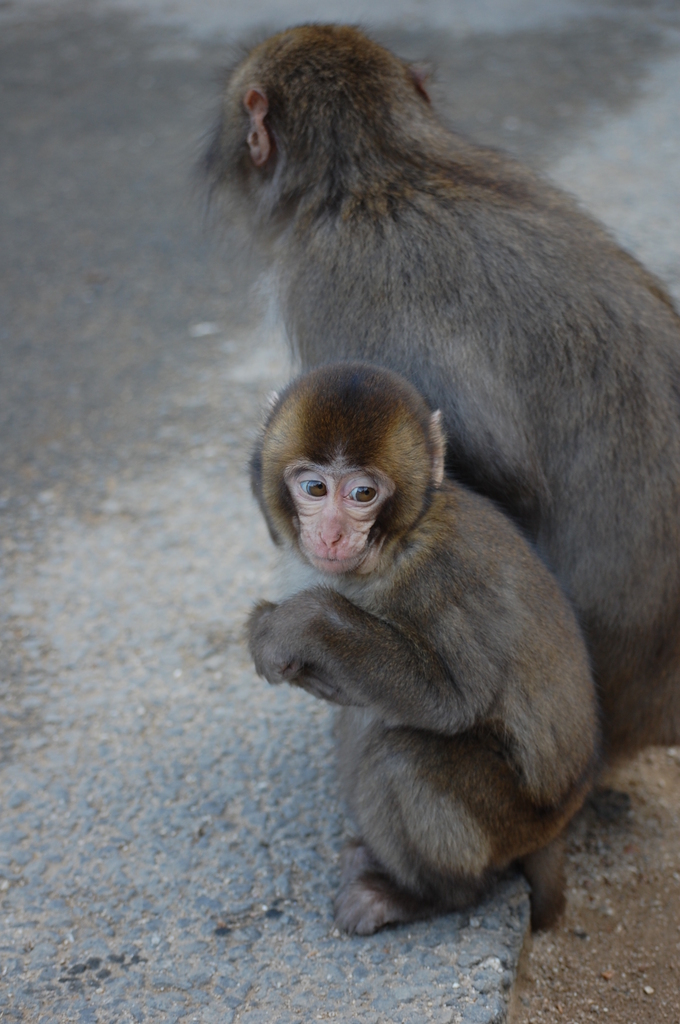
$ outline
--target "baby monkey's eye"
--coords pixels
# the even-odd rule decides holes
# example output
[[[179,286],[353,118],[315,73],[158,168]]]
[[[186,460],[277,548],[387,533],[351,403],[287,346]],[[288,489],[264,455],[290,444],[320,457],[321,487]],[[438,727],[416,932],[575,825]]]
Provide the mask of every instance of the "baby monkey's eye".
[[[364,503],[372,501],[375,496],[376,496],[377,492],[375,488],[368,486],[358,486],[351,491],[349,497],[357,501]]]
[[[303,491],[309,495],[315,497],[320,497],[326,495],[327,491],[326,485],[323,482],[315,480],[305,480],[300,482],[300,485]]]

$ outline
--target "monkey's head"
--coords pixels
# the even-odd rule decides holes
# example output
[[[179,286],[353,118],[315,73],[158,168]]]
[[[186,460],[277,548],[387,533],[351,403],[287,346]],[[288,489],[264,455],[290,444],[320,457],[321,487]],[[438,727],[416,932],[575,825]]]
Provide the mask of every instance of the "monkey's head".
[[[386,541],[398,543],[410,530],[426,508],[432,489],[440,486],[444,473],[444,439],[439,411],[432,413],[419,393],[400,376],[388,370],[363,363],[341,363],[321,367],[296,379],[277,397],[251,459],[251,483],[276,543],[290,542],[310,564],[327,573],[371,572]]]
[[[357,184],[357,175],[384,178],[392,159],[413,148],[404,137],[405,125],[413,135],[433,121],[423,71],[394,56],[354,27],[343,25],[304,25],[276,34],[256,47],[230,72],[224,93],[219,123],[206,157],[206,169],[214,187],[224,185],[255,201],[267,215],[276,204],[281,212],[320,189],[332,209],[334,197]]]

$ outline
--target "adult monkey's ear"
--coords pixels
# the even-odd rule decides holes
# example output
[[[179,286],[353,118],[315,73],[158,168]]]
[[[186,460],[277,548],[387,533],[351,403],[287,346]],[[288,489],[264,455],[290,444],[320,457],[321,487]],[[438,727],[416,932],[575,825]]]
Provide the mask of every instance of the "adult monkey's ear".
[[[257,167],[263,166],[269,158],[272,148],[269,133],[263,121],[268,111],[268,100],[263,91],[257,88],[250,88],[244,96],[244,105],[250,116],[250,128],[247,138],[247,142],[252,162]]]
[[[418,93],[429,103],[431,103],[431,98],[427,89],[426,84],[430,76],[430,69],[421,65],[409,65],[408,70]]]

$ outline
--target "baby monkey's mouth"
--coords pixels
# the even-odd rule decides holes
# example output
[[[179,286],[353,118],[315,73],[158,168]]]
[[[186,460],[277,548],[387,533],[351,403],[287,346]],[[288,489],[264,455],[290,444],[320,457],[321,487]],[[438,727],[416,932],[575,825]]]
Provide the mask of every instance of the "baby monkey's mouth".
[[[307,552],[307,557],[315,568],[327,573],[335,574],[353,571],[359,567],[369,553],[369,548],[365,547],[360,553],[346,556],[320,556]]]
[[[307,550],[303,552],[312,566],[321,572],[331,575],[337,575],[357,572],[362,575],[372,572],[380,557],[383,546],[384,535],[380,534],[373,538],[369,537],[368,541],[360,552],[343,556],[333,555],[322,556],[313,554]]]

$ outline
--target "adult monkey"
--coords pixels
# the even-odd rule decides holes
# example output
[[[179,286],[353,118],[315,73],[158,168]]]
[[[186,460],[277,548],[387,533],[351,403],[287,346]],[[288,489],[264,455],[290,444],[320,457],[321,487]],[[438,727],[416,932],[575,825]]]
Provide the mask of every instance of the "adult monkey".
[[[301,26],[274,36],[257,47],[232,71],[225,90],[221,118],[205,161],[214,188],[235,200],[272,249],[281,273],[281,294],[287,330],[305,368],[335,359],[367,359],[403,373],[443,415],[450,446],[447,471],[498,502],[523,526],[573,602],[585,632],[601,697],[606,755],[611,760],[650,744],[680,743],[680,320],[662,286],[567,197],[507,156],[474,145],[444,128],[430,105],[419,74],[357,30],[346,26]]]

